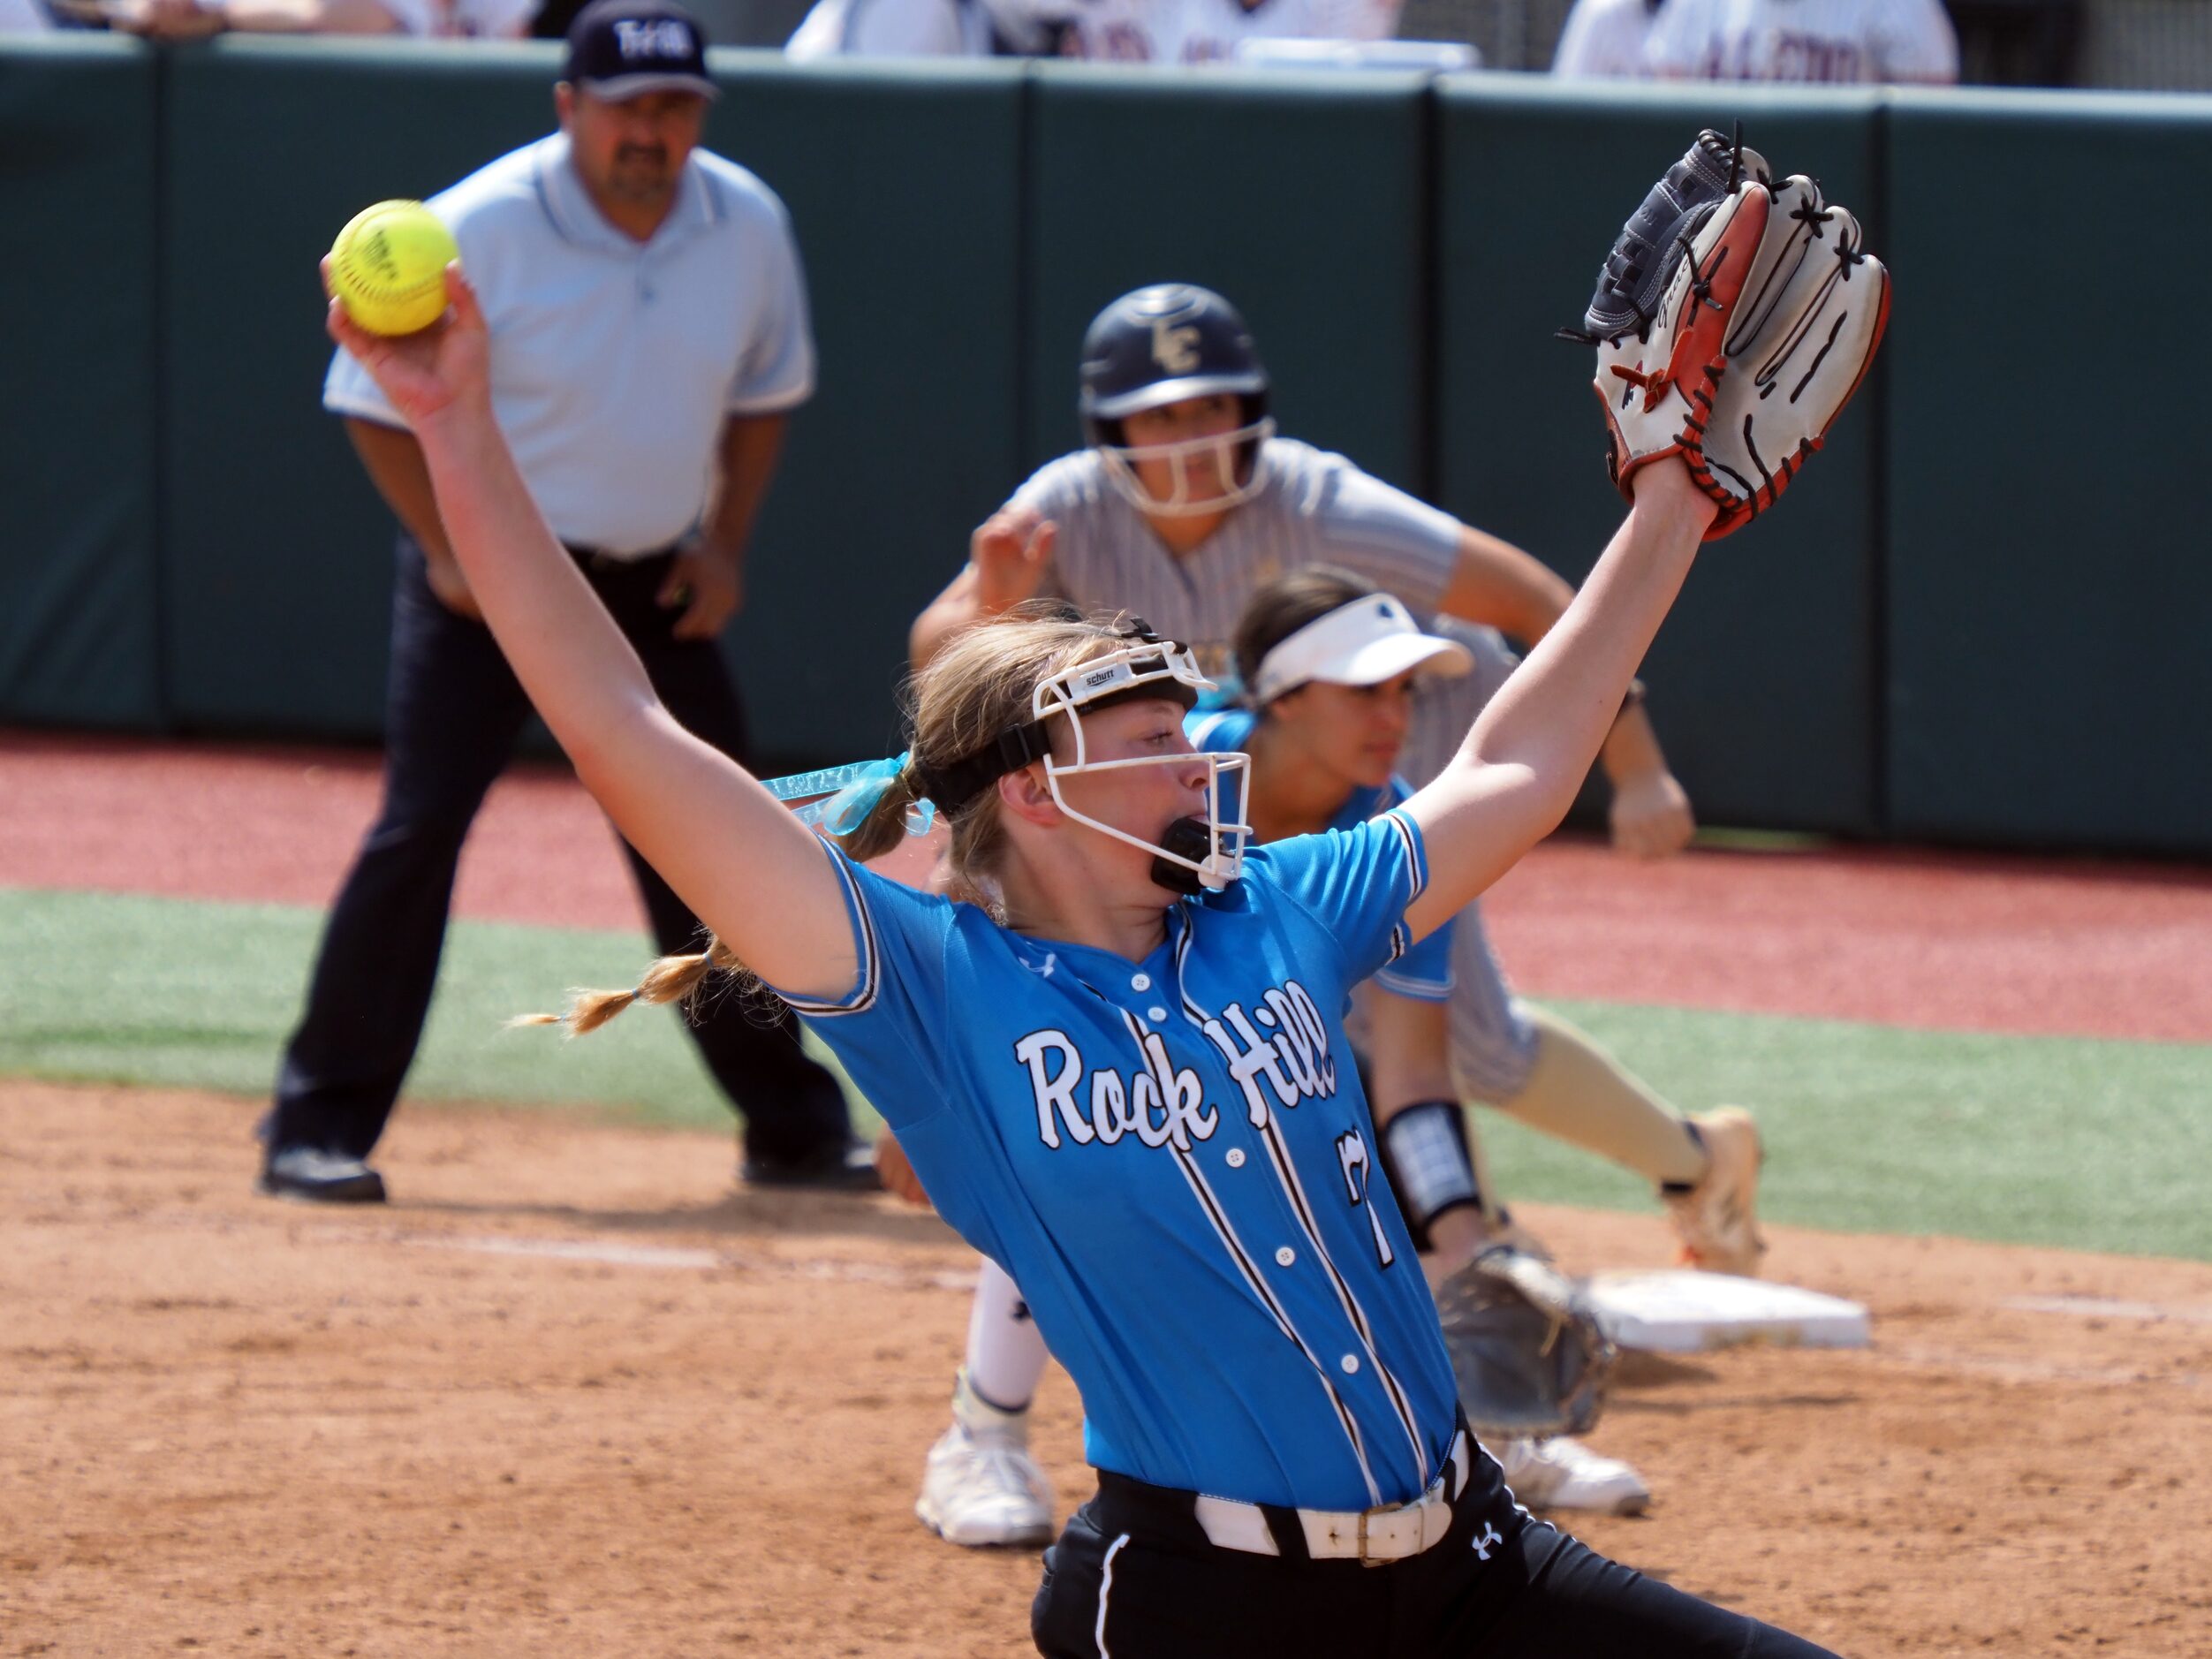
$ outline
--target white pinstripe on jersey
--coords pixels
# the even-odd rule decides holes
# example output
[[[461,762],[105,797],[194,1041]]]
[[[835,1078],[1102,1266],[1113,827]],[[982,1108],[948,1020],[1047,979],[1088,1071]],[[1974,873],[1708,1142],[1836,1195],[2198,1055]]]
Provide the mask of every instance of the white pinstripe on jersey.
[[[1260,1130],[1272,1164],[1308,1246],[1322,1266],[1372,1367],[1383,1385],[1406,1436],[1423,1484],[1430,1474],[1413,1410],[1404,1387],[1379,1352],[1369,1320],[1327,1249],[1289,1149],[1271,1113]],[[1211,1040],[1232,1065],[1239,1052],[1215,1017],[1196,1004],[1182,987],[1182,967],[1192,936],[1186,931],[1178,947],[1178,997],[1184,1019]],[[1402,820],[1387,819],[1401,837],[1416,897],[1423,882],[1421,860]],[[1346,1413],[1363,1469],[1367,1468],[1366,1451]],[[1196,1185],[1203,1181],[1186,1158],[1186,1173]],[[1143,1032],[1132,1017],[1131,1027],[1142,1040]]]
[[[875,1006],[878,991],[880,963],[873,917],[861,899],[849,864],[840,858],[832,863],[842,885],[849,914],[854,919],[859,936],[859,981],[855,994],[841,1001],[823,1001],[784,993],[781,998],[797,1012],[815,1017],[832,1017],[866,1012]]]
[[[1321,1385],[1350,1444],[1373,1504],[1380,1504],[1382,1489],[1376,1480],[1360,1423],[1329,1375],[1326,1364],[1299,1332],[1267,1281],[1190,1151],[1176,1148],[1173,1152],[1182,1174],[1206,1219],[1253,1295],[1265,1307],[1282,1332],[1307,1361]],[[1133,1015],[1122,1015],[1141,1051],[1148,1035]],[[1421,1455],[1418,1436],[1408,1427],[1413,1439],[1416,1461],[1426,1480],[1426,1459]],[[1390,1382],[1394,1410],[1404,1411],[1402,1396],[1393,1378]],[[1191,1004],[1184,993],[1186,1016]]]

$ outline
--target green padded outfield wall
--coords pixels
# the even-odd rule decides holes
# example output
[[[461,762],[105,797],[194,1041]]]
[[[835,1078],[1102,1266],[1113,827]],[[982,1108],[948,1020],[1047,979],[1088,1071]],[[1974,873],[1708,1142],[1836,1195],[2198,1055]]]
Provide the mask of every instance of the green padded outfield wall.
[[[1751,140],[1866,210],[1901,295],[1882,365],[1783,515],[1708,551],[1647,666],[1660,727],[1707,820],[2004,844],[2212,853],[2212,797],[2195,732],[2211,689],[2212,580],[2185,489],[2203,443],[2165,346],[2079,350],[2062,282],[1979,281],[1994,226],[2100,251],[2101,314],[2165,315],[2209,233],[2183,214],[2173,254],[2115,261],[2212,156],[2212,100],[1564,87],[1519,78],[1352,75],[1149,74],[1072,65],[943,64],[797,70],[770,55],[727,54],[711,141],[757,169],[790,202],[809,262],[824,383],[800,415],[756,546],[752,607],[732,641],[771,758],[835,757],[883,747],[906,619],[959,564],[967,529],[1034,465],[1074,443],[1074,356],[1084,322],[1113,292],[1170,275],[1214,283],[1246,305],[1276,375],[1284,429],[1334,447],[1581,574],[1613,519],[1582,352],[1548,337],[1582,304],[1609,231],[1693,124],[1744,117]],[[548,126],[556,47],[355,46],[236,40],[156,54],[125,41],[74,37],[0,51],[0,184],[14,220],[82,254],[59,299],[20,261],[3,365],[16,414],[0,464],[16,512],[0,554],[0,719],[74,725],[371,736],[381,723],[391,525],[318,399],[326,355],[313,262],[347,214],[380,195],[429,193]]]
[[[0,449],[0,499],[6,503],[6,530],[0,534],[0,720],[97,728],[149,729],[160,722],[155,496],[154,57],[133,41],[14,37],[0,52],[0,206],[13,256],[0,264],[0,383],[7,411]]]
[[[554,46],[361,46],[240,39],[169,53],[160,140],[164,159],[163,349],[164,438],[163,556],[170,582],[166,633],[170,714],[186,730],[363,736],[381,731],[395,524],[358,465],[339,421],[321,408],[321,385],[330,357],[316,262],[351,214],[380,198],[426,196],[550,126]]]
[[[1890,110],[1890,236],[1901,279],[1890,345],[1890,828],[1901,837],[2212,854],[2212,763],[2204,733],[2212,700],[2212,567],[2203,501],[2210,443],[2189,306],[2212,261],[2212,233],[2197,196],[2212,167],[2212,99],[1920,94],[1898,96]],[[2033,267],[1991,259],[1998,246],[2025,254]]]
[[[1019,266],[1011,257],[1019,212],[1021,69],[1006,63],[883,64],[800,71],[776,57],[734,53],[716,57],[725,94],[712,118],[708,140],[761,174],[787,203],[806,264],[820,358],[817,397],[792,415],[790,443],[749,557],[747,609],[730,638],[764,759],[855,760],[894,752],[898,736],[893,692],[905,673],[908,625],[965,559],[968,533],[1019,480]]]
[[[1885,247],[1876,203],[1875,94],[1716,87],[1690,90],[1556,86],[1542,80],[1469,75],[1440,82],[1436,274],[1440,505],[1527,548],[1579,582],[1624,511],[1603,471],[1603,424],[1590,388],[1591,351],[1551,337],[1560,326],[1579,326],[1611,236],[1698,126],[1744,122],[1746,142],[1786,170],[1816,175],[1833,196],[1867,214],[1872,246]],[[1645,664],[1652,716],[1703,821],[1860,834],[1880,830],[1878,433],[1882,387],[1876,373],[1778,516],[1713,546],[1701,557]]]
[[[1075,406],[1080,342],[1090,318],[1117,294],[1147,283],[1188,279],[1222,291],[1245,312],[1275,383],[1275,411],[1284,433],[1346,453],[1368,470],[1405,488],[1422,486],[1423,330],[1420,307],[1427,139],[1426,77],[1390,73],[1256,74],[1228,69],[1177,72],[1047,64],[1032,80],[1027,261],[1030,274],[1028,459],[1034,466],[1081,442]]]

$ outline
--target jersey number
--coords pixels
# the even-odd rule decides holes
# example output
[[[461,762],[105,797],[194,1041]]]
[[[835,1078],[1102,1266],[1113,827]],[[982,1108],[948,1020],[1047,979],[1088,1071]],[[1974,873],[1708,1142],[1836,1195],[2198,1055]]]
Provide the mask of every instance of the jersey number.
[[[1339,1136],[1335,1143],[1350,1202],[1356,1208],[1365,1208],[1382,1266],[1388,1267],[1394,1263],[1394,1253],[1377,1212],[1367,1201],[1370,1175],[1370,1156],[1361,1134],[1354,1130]]]

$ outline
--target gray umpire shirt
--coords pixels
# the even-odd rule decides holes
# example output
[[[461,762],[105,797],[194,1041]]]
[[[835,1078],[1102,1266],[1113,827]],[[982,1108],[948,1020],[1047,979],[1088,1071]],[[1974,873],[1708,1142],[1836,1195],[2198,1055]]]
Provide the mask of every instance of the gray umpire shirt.
[[[1516,661],[1496,631],[1436,615],[1458,557],[1461,527],[1456,519],[1362,472],[1346,458],[1292,439],[1268,439],[1257,461],[1258,494],[1237,508],[1201,545],[1181,557],[1167,549],[1133,504],[1114,488],[1096,451],[1087,450],[1051,461],[1024,483],[1011,500],[1055,521],[1057,534],[1043,591],[1087,609],[1127,610],[1192,648],[1212,678],[1233,674],[1233,633],[1250,596],[1263,584],[1290,571],[1319,564],[1344,568],[1402,599],[1424,626],[1458,640],[1474,653],[1476,671],[1464,679],[1427,681],[1419,695],[1401,772],[1418,785],[1437,774]]]
[[[727,418],[779,414],[806,401],[814,389],[814,354],[799,258],[785,208],[769,188],[740,166],[702,148],[691,152],[671,212],[648,241],[640,244],[604,219],[572,163],[567,136],[557,133],[489,163],[428,202],[453,232],[491,331],[491,390],[495,413],[537,506],[560,541],[625,557],[651,552],[674,542],[699,523],[719,466],[719,441]],[[326,376],[324,405],[333,412],[400,428],[405,424],[359,363],[339,349]]]

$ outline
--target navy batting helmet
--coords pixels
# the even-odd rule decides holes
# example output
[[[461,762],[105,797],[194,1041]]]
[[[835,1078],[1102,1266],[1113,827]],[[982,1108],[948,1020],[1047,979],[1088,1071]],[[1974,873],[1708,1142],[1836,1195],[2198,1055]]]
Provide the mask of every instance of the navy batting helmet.
[[[1234,307],[1220,294],[1193,284],[1150,285],[1120,297],[1101,312],[1087,330],[1083,347],[1079,407],[1088,439],[1100,450],[1113,483],[1143,511],[1169,514],[1206,512],[1237,504],[1258,492],[1258,449],[1275,428],[1268,415],[1269,382],[1248,327]],[[1129,415],[1191,398],[1225,394],[1239,399],[1242,418],[1234,431],[1176,443],[1133,447],[1125,443],[1123,423]],[[1170,466],[1175,484],[1165,496],[1148,492],[1134,473],[1134,464],[1155,459]],[[1209,453],[1219,457],[1219,476],[1210,488],[1194,478],[1190,464]]]

